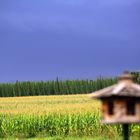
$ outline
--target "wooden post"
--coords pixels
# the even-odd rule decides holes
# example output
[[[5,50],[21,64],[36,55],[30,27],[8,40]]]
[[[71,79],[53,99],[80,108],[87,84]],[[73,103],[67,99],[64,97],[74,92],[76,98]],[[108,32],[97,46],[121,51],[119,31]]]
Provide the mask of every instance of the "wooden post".
[[[123,124],[123,130],[124,140],[129,140],[129,125],[127,124]]]

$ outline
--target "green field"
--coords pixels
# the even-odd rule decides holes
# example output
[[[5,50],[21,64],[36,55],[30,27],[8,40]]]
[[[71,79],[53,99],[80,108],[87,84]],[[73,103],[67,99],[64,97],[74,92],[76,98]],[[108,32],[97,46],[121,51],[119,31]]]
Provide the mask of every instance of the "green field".
[[[60,96],[42,96],[22,97],[4,98],[0,98],[0,137],[5,138],[12,139],[13,137],[21,139],[22,138],[48,139],[52,140],[53,139],[59,140],[64,139],[68,140],[73,139],[71,140],[78,139],[91,139],[91,138],[99,140],[115,139],[117,140],[122,134],[122,129],[120,125],[110,126],[112,125],[101,125],[100,122],[100,101],[92,100],[89,95],[62,95]],[[137,139],[140,135],[140,126],[136,125],[131,127],[130,135]]]

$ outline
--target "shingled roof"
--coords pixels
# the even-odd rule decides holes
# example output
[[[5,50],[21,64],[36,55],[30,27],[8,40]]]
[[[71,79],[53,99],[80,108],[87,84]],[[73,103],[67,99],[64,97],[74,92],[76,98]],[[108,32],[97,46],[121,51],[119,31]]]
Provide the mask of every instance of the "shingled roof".
[[[91,97],[94,98],[102,98],[106,97],[119,96],[136,97],[140,97],[140,85],[137,84],[133,82],[133,78],[131,74],[127,72],[124,73],[124,74],[119,77],[119,79],[118,83],[114,85],[103,89],[92,93]]]

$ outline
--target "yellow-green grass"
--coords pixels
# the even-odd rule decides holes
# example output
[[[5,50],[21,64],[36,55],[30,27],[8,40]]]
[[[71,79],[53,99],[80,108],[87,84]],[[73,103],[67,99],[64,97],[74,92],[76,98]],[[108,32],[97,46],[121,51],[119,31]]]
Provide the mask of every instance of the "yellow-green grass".
[[[100,102],[96,100],[93,100],[91,99],[89,94],[84,94],[86,95],[72,95],[46,96],[35,96],[19,97],[1,98],[0,99],[0,114],[24,114],[28,115],[35,114],[40,115],[50,113],[66,113],[64,112],[70,113],[74,113],[78,112],[82,113],[87,112],[92,112],[97,111],[100,107]]]
[[[4,98],[0,98],[0,137],[10,137],[8,136],[25,137],[42,136],[57,136],[55,135],[64,136],[73,135],[77,136],[86,135],[93,135],[93,133],[96,128],[93,127],[97,125],[99,119],[99,115],[98,113],[100,106],[100,102],[95,100],[95,101],[92,100],[89,95],[85,94],[87,95],[72,95],[50,96],[40,96],[16,97]]]
[[[0,138],[13,137],[19,138],[40,137],[46,137],[52,139],[55,137],[70,137],[74,140],[74,137],[85,137],[89,138],[91,137],[95,138],[102,137],[108,139],[117,139],[122,133],[122,129],[120,125],[115,126],[105,125],[100,125],[100,113],[101,105],[100,101],[91,99],[89,94],[76,95],[42,96],[36,96],[20,97],[0,98]],[[139,137],[140,126],[132,126],[131,136]]]

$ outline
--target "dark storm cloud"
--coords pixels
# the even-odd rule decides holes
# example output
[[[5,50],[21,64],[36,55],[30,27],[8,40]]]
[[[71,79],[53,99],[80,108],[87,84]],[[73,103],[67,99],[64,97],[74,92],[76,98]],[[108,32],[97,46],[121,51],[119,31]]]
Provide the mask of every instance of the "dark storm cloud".
[[[2,0],[0,3],[0,39],[1,53],[0,60],[2,67],[1,72],[2,74],[1,81],[13,81],[17,79],[22,80],[42,80],[53,79],[58,76],[61,78],[92,78],[99,75],[106,75],[119,73],[124,70],[127,69],[131,70],[140,69],[139,60],[140,43],[139,39],[140,35],[140,20],[139,16],[140,12],[140,0],[94,0],[46,0],[26,0],[22,1],[14,0]]]

